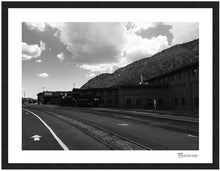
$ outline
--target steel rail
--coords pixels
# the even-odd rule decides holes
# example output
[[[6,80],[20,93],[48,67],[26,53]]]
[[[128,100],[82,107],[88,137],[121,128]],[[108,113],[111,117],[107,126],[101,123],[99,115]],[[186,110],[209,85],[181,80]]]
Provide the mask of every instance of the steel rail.
[[[152,150],[152,149],[136,142],[134,142],[134,141],[120,135],[116,133],[113,133],[113,132],[100,127],[101,126],[93,125],[95,124],[78,118],[76,118],[74,116],[74,120],[75,120],[82,123],[87,125],[91,127],[93,127],[97,129],[107,133],[113,136],[118,137],[118,138],[128,142],[134,145],[142,148],[146,150]],[[69,122],[64,119],[63,119],[60,117],[55,116],[60,114],[57,113],[48,111],[44,112],[46,111],[43,112],[46,113],[59,119],[60,120],[61,120],[67,123],[72,126],[77,127],[77,129],[79,129],[88,135],[92,137],[101,142],[109,148],[113,150],[119,150],[117,149],[100,138],[99,138],[92,134],[88,131],[75,124]],[[65,116],[67,118],[73,120],[72,118],[69,118]],[[57,115],[55,115],[51,113],[55,113]]]

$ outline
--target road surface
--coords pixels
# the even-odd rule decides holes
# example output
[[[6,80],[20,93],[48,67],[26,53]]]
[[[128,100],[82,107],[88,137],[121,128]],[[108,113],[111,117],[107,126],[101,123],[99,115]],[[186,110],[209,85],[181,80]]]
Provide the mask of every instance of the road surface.
[[[22,108],[22,149],[25,150],[110,150],[114,149],[119,150],[199,150],[198,123],[184,122],[177,120],[173,120],[133,115],[126,113],[126,111],[118,113],[114,111],[101,111],[89,108],[81,108],[67,107],[48,105],[24,105]]]

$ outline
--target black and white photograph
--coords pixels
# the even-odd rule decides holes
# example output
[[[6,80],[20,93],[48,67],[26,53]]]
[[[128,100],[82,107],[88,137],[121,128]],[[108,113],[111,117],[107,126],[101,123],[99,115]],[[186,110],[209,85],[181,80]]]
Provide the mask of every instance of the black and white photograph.
[[[2,37],[3,50],[2,59],[2,130],[2,162],[3,168],[19,169],[167,169],[187,169],[218,168],[219,148],[219,107],[218,103],[219,87],[219,32],[218,3],[197,2],[81,2],[3,2]]]
[[[42,23],[24,22],[22,26],[22,89],[23,93],[22,102],[22,150],[29,150],[199,150],[199,145],[199,35],[199,23],[188,23],[140,22],[84,22]]]

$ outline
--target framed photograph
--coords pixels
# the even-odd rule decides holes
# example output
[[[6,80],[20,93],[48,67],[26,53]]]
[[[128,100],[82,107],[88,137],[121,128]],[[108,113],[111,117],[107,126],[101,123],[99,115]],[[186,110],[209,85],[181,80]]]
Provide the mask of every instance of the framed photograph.
[[[2,151],[2,169],[8,169],[219,169],[219,163],[219,2],[103,2],[2,2]]]

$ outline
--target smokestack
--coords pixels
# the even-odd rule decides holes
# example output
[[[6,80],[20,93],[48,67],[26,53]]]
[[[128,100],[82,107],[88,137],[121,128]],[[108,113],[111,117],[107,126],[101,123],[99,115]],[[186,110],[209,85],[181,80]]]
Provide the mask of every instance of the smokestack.
[[[143,77],[144,76],[140,75],[141,80],[140,83],[141,84],[143,84]]]

